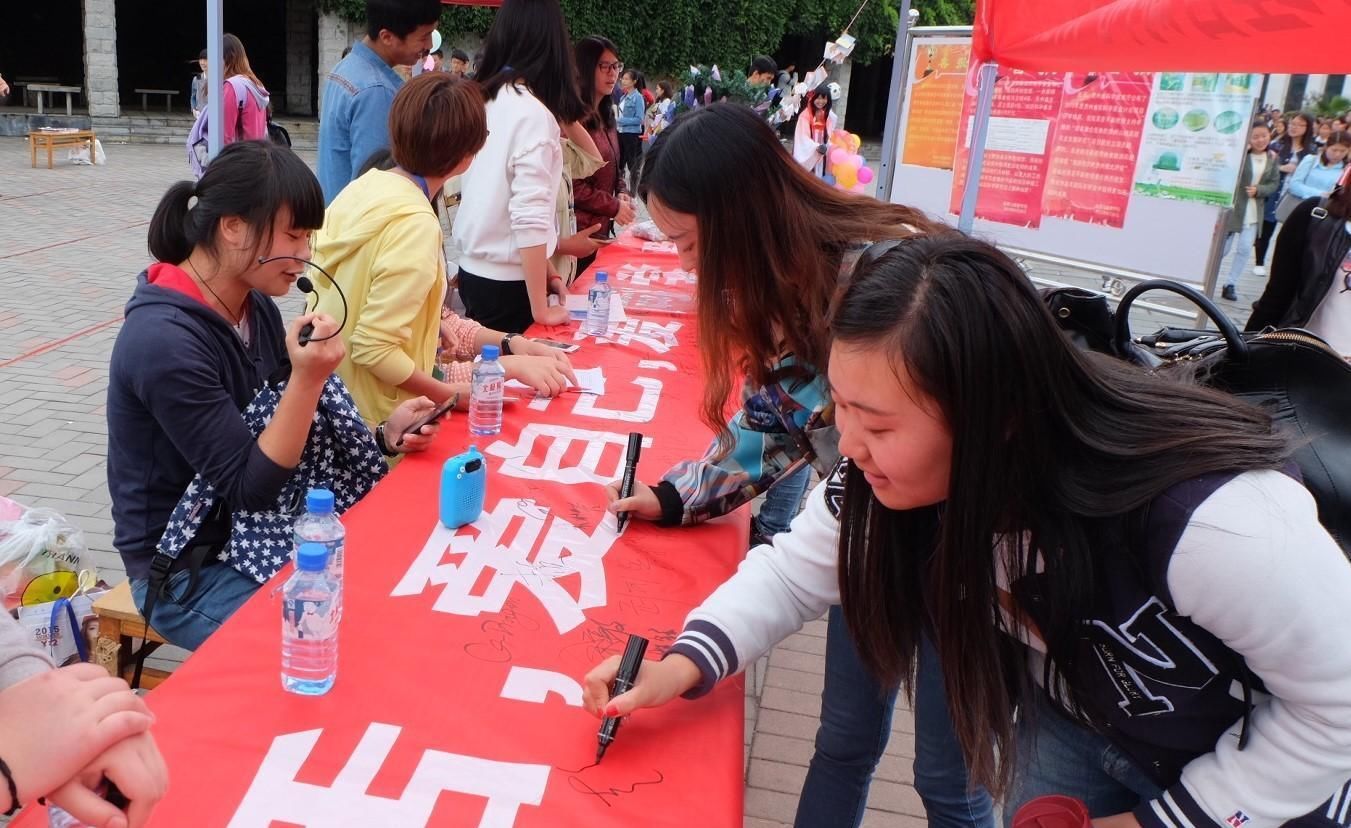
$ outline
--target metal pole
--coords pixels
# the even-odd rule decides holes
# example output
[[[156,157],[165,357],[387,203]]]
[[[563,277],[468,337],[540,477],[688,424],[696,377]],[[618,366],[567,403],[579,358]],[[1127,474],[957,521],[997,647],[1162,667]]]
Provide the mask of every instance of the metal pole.
[[[885,124],[881,158],[879,162],[876,196],[879,200],[889,201],[893,175],[893,165],[897,158],[897,150],[900,115],[903,108],[902,100],[905,90],[905,80],[909,63],[910,47],[909,33],[912,13],[910,0],[901,0],[898,26],[893,53],[893,64],[888,97],[887,119]]]
[[[223,47],[222,0],[206,0],[208,67],[207,101],[208,111],[208,158],[213,159],[218,155],[222,147],[222,135],[224,127],[222,91],[224,86]]]
[[[966,179],[964,185],[958,228],[961,232],[969,234],[973,228],[980,178],[982,173],[989,121],[991,113],[998,67],[996,63],[989,62],[982,65],[979,71],[977,105],[973,120]]]

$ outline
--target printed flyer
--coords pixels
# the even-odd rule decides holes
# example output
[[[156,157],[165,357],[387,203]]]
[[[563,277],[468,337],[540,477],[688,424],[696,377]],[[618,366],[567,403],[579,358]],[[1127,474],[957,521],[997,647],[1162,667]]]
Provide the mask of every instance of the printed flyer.
[[[1250,74],[1208,73],[1157,73],[1134,178],[1134,192],[1149,196],[1197,201],[1226,207],[1231,204],[1247,140],[1259,76]]]

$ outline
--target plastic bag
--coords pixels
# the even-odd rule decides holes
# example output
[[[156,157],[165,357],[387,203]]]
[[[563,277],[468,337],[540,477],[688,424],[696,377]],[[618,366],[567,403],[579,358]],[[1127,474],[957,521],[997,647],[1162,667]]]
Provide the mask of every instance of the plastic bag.
[[[94,158],[91,162],[87,145],[83,145],[69,150],[68,157],[68,162],[79,165],[106,165],[106,155],[100,140],[96,139],[94,140],[95,147]]]
[[[82,531],[70,524],[62,514],[52,509],[31,508],[14,520],[0,520],[0,589],[6,609],[50,602],[75,595],[78,589],[79,571],[95,569],[89,558]]]
[[[645,220],[631,225],[629,228],[636,237],[649,241],[659,242],[666,241],[667,238],[652,220]]]

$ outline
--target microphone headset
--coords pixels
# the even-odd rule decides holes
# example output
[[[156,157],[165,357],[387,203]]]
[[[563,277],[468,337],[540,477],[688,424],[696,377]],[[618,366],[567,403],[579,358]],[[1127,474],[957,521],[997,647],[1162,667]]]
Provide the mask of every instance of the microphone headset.
[[[348,318],[348,303],[340,286],[328,272],[314,262],[307,259],[291,256],[280,255],[269,257],[259,257],[257,261],[260,266],[278,260],[291,260],[301,262],[323,274],[337,291],[342,303],[342,319],[337,329],[325,337],[312,338],[314,327],[313,323],[308,323],[300,330],[298,340],[302,347],[312,341],[323,341],[338,336],[344,327]],[[312,282],[307,276],[302,276],[297,279],[296,286],[304,293],[311,296],[316,292]]]

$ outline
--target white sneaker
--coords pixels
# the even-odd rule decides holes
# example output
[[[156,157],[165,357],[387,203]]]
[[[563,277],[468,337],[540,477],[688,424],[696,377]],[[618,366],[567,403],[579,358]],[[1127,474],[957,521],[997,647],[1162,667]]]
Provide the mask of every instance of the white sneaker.
[[[1265,277],[1267,274],[1267,269],[1262,265],[1258,265],[1253,268],[1254,275],[1261,277]]]

